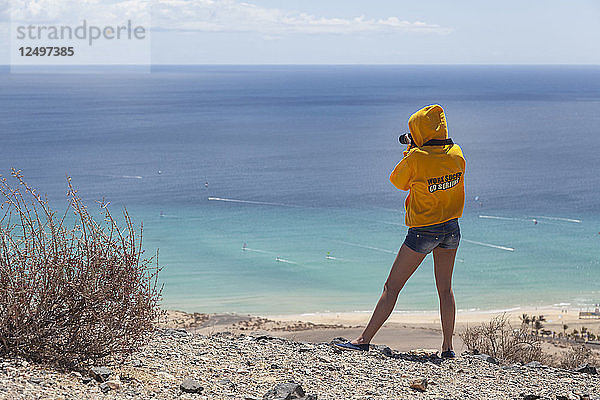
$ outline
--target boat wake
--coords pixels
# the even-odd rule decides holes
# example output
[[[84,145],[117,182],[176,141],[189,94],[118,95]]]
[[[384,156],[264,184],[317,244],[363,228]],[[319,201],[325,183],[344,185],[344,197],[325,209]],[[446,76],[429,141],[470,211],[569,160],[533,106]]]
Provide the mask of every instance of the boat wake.
[[[486,243],[475,241],[470,240],[462,238],[461,240],[470,243],[482,246],[499,249],[502,250],[514,252],[515,250],[514,248]]]
[[[208,201],[217,201],[237,203],[250,204],[261,205],[278,206],[282,207],[299,208],[304,208],[304,207],[293,205],[281,203],[256,201],[246,200],[235,199],[215,197],[208,197]]]
[[[540,216],[536,216],[531,218],[536,218],[552,220],[568,222],[577,223],[581,223],[582,221],[578,219],[564,218],[560,217]]]
[[[363,245],[360,244],[343,241],[336,240],[334,241],[340,243],[355,247],[373,250],[376,251],[383,252],[389,254],[396,254],[396,252],[391,250],[383,249],[371,246]]]

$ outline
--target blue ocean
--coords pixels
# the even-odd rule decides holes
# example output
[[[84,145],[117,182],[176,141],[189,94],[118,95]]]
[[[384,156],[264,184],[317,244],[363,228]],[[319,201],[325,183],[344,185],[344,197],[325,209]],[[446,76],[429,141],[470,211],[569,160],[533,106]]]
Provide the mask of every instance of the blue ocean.
[[[453,278],[457,309],[485,311],[530,306],[562,305],[577,308],[600,303],[600,66],[158,66],[147,74],[108,69],[55,74],[42,73],[12,74],[5,68],[0,71],[0,174],[9,175],[11,166],[22,170],[30,184],[47,194],[57,209],[65,206],[66,178],[69,174],[93,213],[98,210],[95,200],[106,199],[116,215],[125,205],[137,224],[144,222],[144,246],[151,255],[158,247],[165,308],[196,312],[231,312],[265,314],[369,311],[374,307],[397,251],[405,237],[403,202],[407,194],[394,188],[387,178],[405,149],[398,142],[398,134],[406,131],[408,116],[426,104],[438,103],[445,107],[450,136],[461,145],[467,161],[466,183],[467,199],[461,224],[462,238]],[[438,306],[431,254],[408,282],[396,303],[398,312],[435,310]]]

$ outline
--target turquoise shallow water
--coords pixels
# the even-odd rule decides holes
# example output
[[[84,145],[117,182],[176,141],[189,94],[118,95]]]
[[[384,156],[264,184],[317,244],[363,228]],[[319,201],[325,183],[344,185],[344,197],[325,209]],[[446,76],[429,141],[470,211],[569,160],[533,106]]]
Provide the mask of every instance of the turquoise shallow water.
[[[459,310],[489,310],[564,303],[578,308],[600,303],[600,150],[600,67],[502,66],[226,66],[182,67],[155,67],[151,74],[100,73],[11,75],[0,69],[0,138],[3,144],[0,171],[5,174],[13,167],[23,170],[28,181],[60,205],[65,195],[65,175],[69,174],[92,209],[93,202],[104,197],[115,211],[126,205],[137,222],[144,221],[145,245],[149,252],[159,247],[165,308],[204,312],[283,313],[372,310],[406,232],[402,205],[406,194],[393,188],[387,177],[402,155],[396,134],[406,131],[406,118],[425,104],[440,103],[445,107],[451,137],[460,144],[467,159],[465,214],[461,220],[462,238],[453,281]],[[400,295],[396,311],[436,310],[437,306],[432,260],[429,255]]]
[[[163,276],[166,307],[193,311],[281,313],[367,311],[375,304],[396,253],[406,234],[400,210],[320,209],[207,201],[204,208],[145,219],[146,245],[161,248],[161,261],[168,266]],[[584,218],[579,222],[543,217],[523,214],[488,213],[469,213],[461,219],[462,241],[455,266],[454,289],[458,308],[464,310],[488,310],[567,303],[574,307],[594,304],[599,296],[598,283],[600,276],[598,252],[598,219]],[[396,311],[431,310],[437,307],[432,258],[430,254],[401,292]],[[245,241],[247,250],[241,249]]]

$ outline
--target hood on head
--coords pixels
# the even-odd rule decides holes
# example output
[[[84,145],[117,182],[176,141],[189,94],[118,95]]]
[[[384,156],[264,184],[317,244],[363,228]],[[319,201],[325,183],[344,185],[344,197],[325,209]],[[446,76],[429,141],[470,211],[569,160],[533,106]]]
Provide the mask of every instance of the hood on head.
[[[448,138],[447,127],[446,121],[443,109],[440,105],[435,104],[424,107],[409,117],[408,125],[412,138],[417,146],[421,146],[431,139],[444,139]]]

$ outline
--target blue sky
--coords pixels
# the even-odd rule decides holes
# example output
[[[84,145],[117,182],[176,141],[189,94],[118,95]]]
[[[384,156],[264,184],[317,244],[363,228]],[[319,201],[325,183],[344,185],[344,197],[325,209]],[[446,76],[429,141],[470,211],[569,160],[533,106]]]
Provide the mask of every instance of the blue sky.
[[[98,0],[93,7],[106,7],[102,12],[130,9],[129,14],[135,16],[135,9],[142,4],[152,3],[152,63],[159,64],[392,64],[600,64],[600,0],[595,0],[465,1],[428,1],[374,0],[364,1],[320,0],[154,0]],[[53,3],[61,3],[63,11],[83,18],[91,13],[90,2],[79,0],[31,0],[12,2],[31,8],[30,12],[39,18],[39,10]],[[0,63],[7,63],[9,48],[7,34],[11,10],[9,0],[0,0],[0,34],[2,38],[0,49]]]

